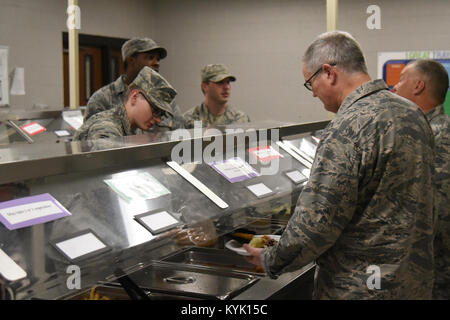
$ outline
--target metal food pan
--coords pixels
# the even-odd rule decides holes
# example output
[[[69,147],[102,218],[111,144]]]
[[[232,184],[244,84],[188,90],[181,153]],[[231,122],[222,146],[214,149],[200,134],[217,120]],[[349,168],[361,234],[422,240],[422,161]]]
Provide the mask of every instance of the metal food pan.
[[[176,263],[186,264],[210,268],[217,270],[225,270],[235,272],[242,272],[259,276],[265,276],[265,272],[261,269],[248,262],[244,257],[226,249],[221,249],[198,247],[189,247],[176,252],[161,259],[161,261]]]
[[[235,296],[258,281],[259,277],[242,273],[213,270],[205,268],[197,268],[192,266],[162,262],[155,262],[142,269],[127,275],[131,280],[141,288],[152,293],[161,293],[171,295],[177,295],[205,299],[227,300]]]

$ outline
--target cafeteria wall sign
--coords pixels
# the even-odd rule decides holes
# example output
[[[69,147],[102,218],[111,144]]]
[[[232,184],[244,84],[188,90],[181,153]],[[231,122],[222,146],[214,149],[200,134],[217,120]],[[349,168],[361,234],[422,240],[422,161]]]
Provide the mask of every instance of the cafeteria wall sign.
[[[8,106],[9,104],[9,94],[8,90],[9,88],[8,65],[8,48],[9,47],[0,45],[0,106]]]
[[[391,90],[398,82],[400,78],[400,74],[404,67],[410,62],[419,59],[432,59],[442,64],[450,76],[450,51],[414,51],[392,52],[378,52],[378,63],[377,78],[384,80]],[[445,112],[450,116],[450,94],[448,91],[444,105]]]

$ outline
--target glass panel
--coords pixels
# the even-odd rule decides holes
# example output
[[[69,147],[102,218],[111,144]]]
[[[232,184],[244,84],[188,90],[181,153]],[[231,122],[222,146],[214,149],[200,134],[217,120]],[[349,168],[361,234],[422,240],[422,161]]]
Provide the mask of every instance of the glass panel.
[[[0,146],[3,145],[8,145],[15,142],[26,142],[25,138],[22,137],[14,128],[9,125],[5,123],[0,122]]]
[[[112,82],[116,80],[119,76],[119,62],[117,57],[111,57],[110,62],[110,66],[111,74],[110,72],[111,77],[110,81]]]
[[[86,100],[88,100],[92,94],[93,92],[93,83],[92,79],[93,75],[93,58],[91,55],[87,55],[86,54],[84,63],[85,71],[85,78]]]

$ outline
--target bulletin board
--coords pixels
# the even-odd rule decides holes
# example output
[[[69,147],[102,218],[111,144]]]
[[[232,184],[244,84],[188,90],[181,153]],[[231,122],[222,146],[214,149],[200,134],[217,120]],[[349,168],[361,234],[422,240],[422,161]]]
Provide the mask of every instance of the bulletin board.
[[[378,53],[378,77],[384,80],[391,90],[398,83],[400,76],[400,74],[404,67],[411,61],[419,59],[432,59],[442,64],[450,76],[450,51],[406,51],[404,52],[382,52]],[[444,105],[445,112],[450,116],[450,88],[449,88]]]

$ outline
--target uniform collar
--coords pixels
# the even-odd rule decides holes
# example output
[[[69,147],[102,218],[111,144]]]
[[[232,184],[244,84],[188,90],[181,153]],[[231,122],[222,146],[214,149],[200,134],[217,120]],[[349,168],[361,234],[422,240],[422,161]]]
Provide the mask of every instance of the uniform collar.
[[[375,80],[369,81],[363,84],[347,96],[344,100],[339,109],[337,115],[343,112],[356,102],[361,99],[375,92],[382,90],[388,90],[386,83],[381,79],[377,79]]]
[[[121,75],[120,77],[115,80],[113,84],[114,86],[114,88],[117,93],[121,93],[126,91],[128,87],[125,82],[125,75]]]
[[[209,116],[217,118],[223,116],[228,113],[228,114],[233,113],[233,109],[228,103],[227,105],[224,113],[220,115],[214,115],[211,113],[210,113],[208,108],[205,103],[206,102],[202,102],[201,107],[201,112],[211,115]]]
[[[134,133],[132,129],[131,130],[131,125],[124,105],[121,105],[116,108],[116,113],[122,124],[123,130],[124,128],[125,135],[134,135]]]
[[[439,116],[444,114],[444,109],[443,104],[437,106],[427,113],[426,112],[426,117],[429,122],[433,120],[435,118]]]

